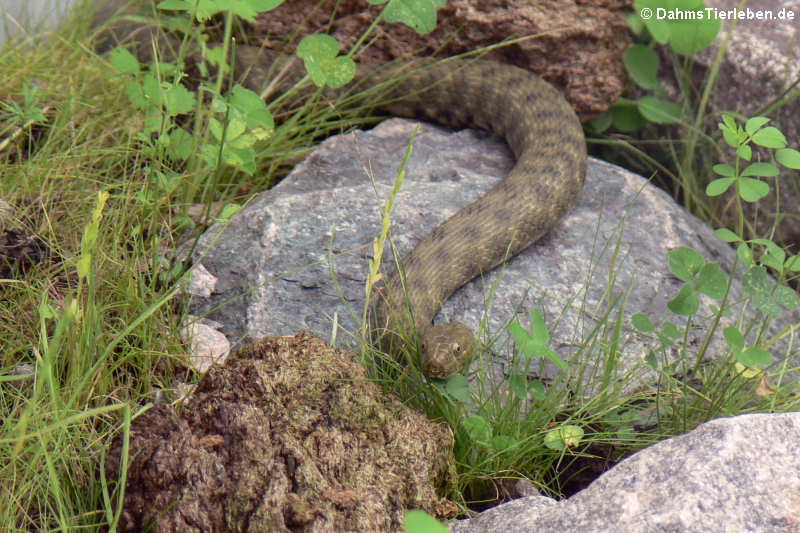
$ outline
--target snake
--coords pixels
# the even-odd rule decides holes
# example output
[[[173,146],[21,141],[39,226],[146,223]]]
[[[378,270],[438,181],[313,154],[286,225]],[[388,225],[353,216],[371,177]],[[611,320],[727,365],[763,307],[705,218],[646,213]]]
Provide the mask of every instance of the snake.
[[[459,210],[424,237],[402,261],[399,270],[385,282],[385,291],[377,301],[375,313],[379,328],[392,332],[404,322],[404,309],[410,308],[413,325],[421,340],[420,362],[423,373],[430,378],[444,379],[458,371],[473,357],[476,343],[472,330],[461,322],[450,322],[433,325],[433,319],[444,301],[462,285],[492,269],[537,241],[574,207],[583,185],[586,168],[586,144],[582,127],[572,107],[557,89],[531,72],[515,66],[490,61],[465,59],[451,62],[415,73],[393,90],[403,98],[387,107],[387,111],[401,116],[425,119],[454,128],[479,128],[501,136],[512,150],[516,161],[509,173],[482,196]],[[389,333],[390,343],[396,337]]]
[[[478,345],[471,329],[461,322],[432,323],[443,302],[465,283],[487,272],[537,241],[573,208],[582,189],[587,165],[586,143],[580,121],[572,107],[557,89],[531,72],[515,66],[487,60],[465,58],[429,63],[398,76],[398,68],[384,69],[359,66],[354,84],[363,88],[394,80],[385,101],[377,110],[392,115],[425,120],[456,129],[469,128],[483,129],[503,138],[514,154],[515,163],[509,173],[482,196],[465,206],[427,234],[399,263],[397,270],[377,287],[369,319],[374,338],[385,351],[394,352],[408,340],[409,325],[419,339],[421,372],[430,379],[444,379],[459,371],[475,354]],[[305,74],[301,64],[294,64],[288,56],[258,47],[242,45],[235,48],[235,66],[244,86],[259,92],[267,85],[275,71],[288,72],[284,84],[296,81]]]
[[[486,130],[503,138],[514,154],[515,163],[510,172],[481,197],[462,208],[426,235],[401,261],[397,269],[378,289],[373,301],[371,321],[374,336],[385,351],[394,352],[408,340],[409,325],[419,338],[421,371],[429,378],[444,379],[457,372],[474,356],[478,345],[472,330],[460,321],[433,325],[433,320],[445,300],[464,284],[497,266],[538,240],[574,207],[583,185],[587,162],[586,143],[581,124],[573,109],[560,92],[546,81],[525,69],[488,60],[456,59],[429,64],[405,74],[391,87],[387,104],[379,104],[379,111],[393,115],[426,120],[456,129],[475,128]],[[245,84],[257,89],[264,85],[264,66],[276,60],[273,54],[266,61],[264,50],[242,46],[236,52],[238,67],[249,71]],[[369,70],[360,67],[355,80],[369,86],[396,75],[397,71]]]

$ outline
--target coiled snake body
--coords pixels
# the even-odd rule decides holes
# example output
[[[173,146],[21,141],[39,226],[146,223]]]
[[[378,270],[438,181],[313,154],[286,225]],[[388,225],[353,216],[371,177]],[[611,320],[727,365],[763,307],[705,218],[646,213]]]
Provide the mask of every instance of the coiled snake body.
[[[460,210],[426,236],[402,261],[399,271],[387,280],[375,299],[373,326],[384,347],[399,339],[398,333],[412,323],[422,340],[422,370],[428,377],[443,378],[459,370],[470,355],[475,343],[472,330],[457,322],[432,326],[432,319],[446,298],[466,282],[491,269],[536,241],[572,208],[582,187],[586,166],[586,145],[581,125],[572,108],[558,91],[542,79],[523,69],[490,61],[458,59],[416,71],[392,87],[392,95],[401,99],[380,108],[392,114],[424,119],[455,128],[480,128],[502,136],[513,151],[517,161],[508,175],[483,196]],[[237,51],[238,65],[250,71],[249,83],[254,86],[264,85],[260,67],[265,64],[264,51],[241,46]],[[388,75],[372,72],[362,77],[369,83],[382,82]]]
[[[462,285],[533,243],[551,228],[574,204],[583,184],[586,165],[586,146],[581,126],[573,110],[560,93],[545,81],[523,69],[494,62],[468,59],[449,61],[414,71],[392,87],[390,96],[399,99],[380,108],[395,115],[424,119],[455,128],[480,128],[502,136],[511,148],[517,161],[508,175],[483,196],[463,208],[428,234],[402,262],[399,271],[388,279],[378,292],[372,314],[374,333],[385,348],[399,339],[398,333],[412,324],[422,340],[422,370],[428,377],[443,378],[457,371],[469,357],[475,343],[472,331],[461,323],[451,323],[432,326],[432,319],[446,298]],[[298,64],[293,68],[287,56],[254,47],[238,46],[236,50],[236,70],[248,73],[244,84],[255,90],[261,90],[274,63],[286,65],[287,80],[296,80],[305,73]],[[362,86],[397,78],[397,69],[374,69],[358,76]],[[139,47],[140,55],[149,55],[152,46]]]

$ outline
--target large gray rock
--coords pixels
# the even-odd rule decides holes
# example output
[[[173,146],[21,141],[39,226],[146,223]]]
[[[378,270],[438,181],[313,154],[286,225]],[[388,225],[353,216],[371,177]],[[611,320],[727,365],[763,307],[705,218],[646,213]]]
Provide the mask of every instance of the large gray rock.
[[[394,118],[367,132],[358,131],[326,140],[278,186],[254,199],[225,230],[214,226],[203,238],[200,250],[209,249],[197,258],[220,280],[211,298],[199,298],[196,313],[225,304],[211,315],[234,341],[246,335],[256,338],[269,334],[291,335],[304,328],[330,340],[336,314],[338,325],[336,344],[354,349],[363,307],[366,266],[374,236],[378,235],[380,215],[415,123]],[[597,323],[591,316],[602,315],[611,301],[630,290],[617,304],[626,303],[626,327],[633,312],[663,314],[682,284],[667,269],[667,250],[690,245],[710,261],[718,261],[729,271],[735,254],[714,236],[712,230],[673,202],[663,191],[649,185],[644,178],[592,159],[578,206],[543,239],[509,261],[507,266],[468,283],[446,302],[438,318],[458,319],[478,331],[488,307],[488,317],[480,335],[498,355],[507,356],[513,351],[503,327],[519,313],[525,326],[530,306],[539,306],[552,326],[553,348],[567,359]],[[501,179],[512,165],[512,157],[503,142],[471,131],[454,132],[423,124],[407,167],[407,175],[392,217],[394,240],[401,257],[439,223]],[[637,366],[655,341],[630,331],[623,331],[621,371]],[[730,300],[740,300],[741,287],[735,282]],[[547,366],[538,373],[551,378],[556,368]],[[383,261],[392,269],[392,259],[387,253]],[[689,336],[695,343],[702,329]],[[638,381],[627,379],[626,386],[633,387]],[[609,293],[609,278],[616,279]]]
[[[664,532],[697,533],[796,533],[800,524],[800,413],[756,414],[715,420],[704,424],[687,434],[658,443],[626,459],[605,473],[587,488],[568,499],[558,502],[542,496],[531,496],[496,507],[473,518],[451,524],[453,533],[503,532],[508,533],[549,533],[554,532],[589,533],[659,533]]]

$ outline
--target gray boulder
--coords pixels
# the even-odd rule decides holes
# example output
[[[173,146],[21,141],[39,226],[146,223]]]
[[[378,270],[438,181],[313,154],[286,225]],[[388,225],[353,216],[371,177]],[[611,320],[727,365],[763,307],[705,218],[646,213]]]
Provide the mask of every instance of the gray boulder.
[[[378,235],[383,201],[387,198],[415,122],[392,118],[368,132],[358,131],[326,140],[279,185],[255,198],[226,229],[215,225],[203,237],[197,258],[219,281],[210,298],[197,298],[196,315],[214,309],[210,317],[224,324],[223,332],[235,343],[247,335],[255,339],[268,334],[291,335],[305,329],[342,347],[357,350],[367,268],[374,237]],[[714,236],[711,229],[641,177],[599,161],[591,160],[579,205],[544,238],[509,261],[506,266],[467,283],[446,302],[436,320],[459,320],[473,328],[496,356],[474,364],[494,364],[497,372],[507,369],[513,350],[504,327],[519,314],[525,327],[530,306],[539,306],[551,327],[552,348],[567,360],[598,323],[596,318],[615,305],[626,305],[620,371],[642,366],[644,355],[656,342],[630,329],[629,316],[636,311],[665,317],[667,301],[676,295],[682,283],[669,273],[666,252],[680,246],[692,246],[708,261],[717,261],[729,272],[734,262],[734,252]],[[506,174],[512,164],[512,156],[502,141],[471,131],[453,132],[423,123],[407,168],[407,175],[392,215],[393,240],[402,257],[426,234],[462,206],[478,197]],[[652,378],[644,369],[637,380],[626,379],[625,387],[637,386]],[[536,369],[539,376],[552,377],[557,370],[554,365]],[[739,283],[733,285],[730,301],[738,301],[742,295]],[[395,264],[387,252],[383,263],[390,271]],[[699,342],[702,328],[690,334],[690,342]]]
[[[452,533],[502,532],[507,533],[545,533],[567,531],[574,533],[690,533],[694,532],[737,533],[795,533],[800,525],[800,413],[756,414],[713,420],[684,435],[666,440],[641,451],[618,464],[582,491],[560,502],[541,496],[521,498],[486,511],[474,518],[450,524]]]

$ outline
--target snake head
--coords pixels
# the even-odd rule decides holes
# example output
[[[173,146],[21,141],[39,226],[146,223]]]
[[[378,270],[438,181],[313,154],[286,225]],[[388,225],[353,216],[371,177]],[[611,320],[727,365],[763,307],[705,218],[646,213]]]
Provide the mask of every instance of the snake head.
[[[430,378],[444,379],[460,370],[473,354],[476,342],[471,329],[462,323],[452,322],[429,327],[422,334],[422,349],[421,360],[423,373]]]

